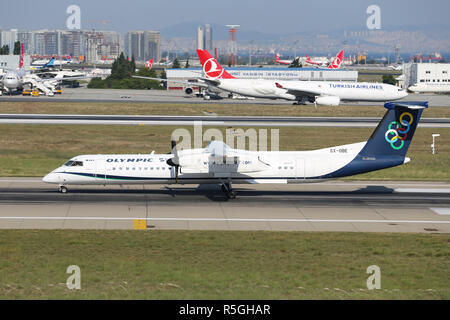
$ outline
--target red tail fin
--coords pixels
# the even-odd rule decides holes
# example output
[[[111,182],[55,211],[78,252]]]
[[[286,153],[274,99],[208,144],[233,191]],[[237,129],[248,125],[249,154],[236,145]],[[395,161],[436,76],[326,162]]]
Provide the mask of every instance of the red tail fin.
[[[204,73],[207,78],[220,79],[235,79],[235,77],[231,75],[224,69],[222,67],[217,61],[214,57],[213,58],[207,50],[197,50],[197,53],[201,62],[203,70]]]
[[[332,62],[329,64],[328,68],[331,69],[340,69],[341,65],[343,61],[344,52],[345,51],[341,50]]]
[[[150,70],[152,68],[153,62],[153,58],[152,58],[146,63],[145,68],[146,68]]]
[[[22,42],[21,45],[20,57],[19,64],[19,68],[23,68],[23,64],[25,63],[23,63],[24,51],[24,46]]]

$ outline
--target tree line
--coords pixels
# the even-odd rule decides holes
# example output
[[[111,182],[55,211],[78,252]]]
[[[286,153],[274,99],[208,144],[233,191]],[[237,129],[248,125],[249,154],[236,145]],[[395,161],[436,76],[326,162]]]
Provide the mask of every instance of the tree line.
[[[143,79],[133,78],[130,75],[135,75],[156,78],[157,76],[155,70],[149,70],[145,68],[141,68],[136,71],[136,66],[134,54],[131,59],[125,58],[123,51],[113,63],[110,76],[103,80],[100,78],[93,78],[88,85],[88,88],[121,89],[164,89],[164,87],[159,81]]]

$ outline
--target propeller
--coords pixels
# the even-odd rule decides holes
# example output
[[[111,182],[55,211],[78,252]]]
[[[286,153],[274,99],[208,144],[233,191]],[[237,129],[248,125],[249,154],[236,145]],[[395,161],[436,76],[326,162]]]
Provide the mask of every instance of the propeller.
[[[171,139],[172,154],[174,154],[174,157],[171,158],[166,161],[166,163],[170,166],[174,167],[175,171],[175,177],[176,183],[178,183],[179,167],[179,161],[178,154],[176,146],[176,141],[172,140]]]

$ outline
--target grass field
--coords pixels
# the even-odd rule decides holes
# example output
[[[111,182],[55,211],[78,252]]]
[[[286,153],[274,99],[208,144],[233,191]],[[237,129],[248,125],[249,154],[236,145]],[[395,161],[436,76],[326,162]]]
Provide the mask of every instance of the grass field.
[[[0,125],[0,176],[42,176],[54,169],[72,157],[82,154],[125,153],[150,153],[153,149],[157,153],[165,153],[170,152],[170,136],[175,127],[153,126],[127,126],[57,125],[12,125]],[[408,153],[412,160],[410,164],[352,177],[351,179],[390,180],[431,180],[450,181],[450,129],[438,129],[418,128]],[[374,128],[339,128],[287,127],[279,129],[279,137],[280,150],[308,150],[363,141],[367,140]],[[432,133],[440,133],[441,137],[437,139],[438,154],[432,156],[430,146]],[[222,132],[227,128],[221,128]]]
[[[450,266],[450,240],[448,235],[335,233],[196,231],[87,231],[66,230],[56,231],[5,230],[0,233],[0,299],[450,299],[450,280],[448,273]],[[81,270],[81,290],[68,290],[65,284],[68,277],[66,270],[69,265],[78,265]],[[378,265],[381,270],[381,290],[368,290],[366,284],[369,275],[365,271],[369,265]]]
[[[199,115],[203,116],[207,113],[214,113],[220,116],[309,116],[344,117],[381,117],[384,113],[386,109],[381,106],[350,106],[342,105],[337,107],[323,106],[318,106],[317,109],[312,105],[304,105],[298,106],[282,104],[267,105],[245,104],[216,104],[208,102],[204,104],[172,103],[105,103],[101,102],[95,103],[76,103],[66,102],[62,103],[54,102],[0,102],[0,113],[19,113],[42,114],[115,114],[138,115]],[[444,118],[450,118],[450,108],[441,108],[437,107],[424,110],[423,117]]]

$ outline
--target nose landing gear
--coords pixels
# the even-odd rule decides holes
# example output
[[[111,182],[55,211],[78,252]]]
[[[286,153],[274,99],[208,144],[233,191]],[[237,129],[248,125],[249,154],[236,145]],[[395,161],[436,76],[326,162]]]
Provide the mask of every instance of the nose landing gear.
[[[61,185],[60,187],[59,185],[59,192],[63,194],[66,194],[68,191],[67,187]]]
[[[236,193],[232,188],[232,183],[230,177],[226,182],[221,179],[220,180],[221,184],[221,188],[222,190],[225,194],[228,199],[235,199],[236,197]]]

